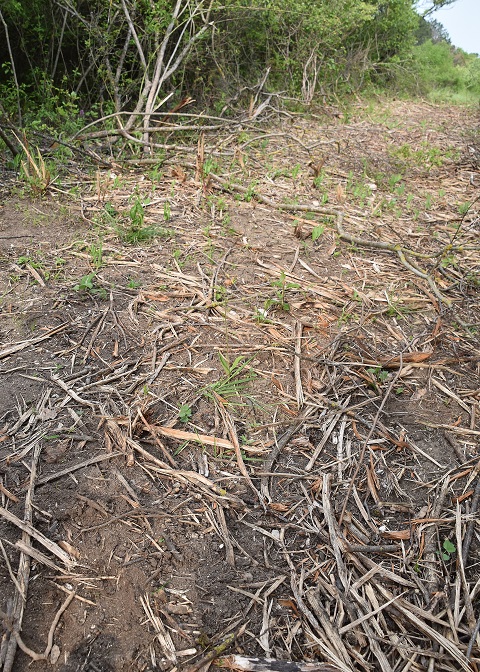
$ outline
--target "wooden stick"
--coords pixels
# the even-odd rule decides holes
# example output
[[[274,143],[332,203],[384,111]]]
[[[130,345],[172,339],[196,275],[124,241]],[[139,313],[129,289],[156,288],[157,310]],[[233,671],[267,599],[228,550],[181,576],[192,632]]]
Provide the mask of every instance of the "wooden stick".
[[[14,597],[12,613],[12,622],[18,632],[21,628],[26,602],[30,572],[30,558],[26,553],[21,553],[17,575],[16,591]],[[24,524],[26,528],[31,527],[33,507],[33,499],[38,463],[41,451],[41,446],[37,444],[34,450],[30,471],[30,484],[26,495],[25,502]],[[11,637],[8,643],[4,661],[3,672],[11,672],[14,662],[17,646],[17,638]],[[22,535],[22,542],[27,545],[30,545],[31,538],[27,529],[24,529]]]
[[[323,662],[307,663],[270,659],[271,658],[255,658],[242,656],[234,654],[220,659],[214,664],[218,667],[246,672],[337,672],[342,669],[330,663]]]

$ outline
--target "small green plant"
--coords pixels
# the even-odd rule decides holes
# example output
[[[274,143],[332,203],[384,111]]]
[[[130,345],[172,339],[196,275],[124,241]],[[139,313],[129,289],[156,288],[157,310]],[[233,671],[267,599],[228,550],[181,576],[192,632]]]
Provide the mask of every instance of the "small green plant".
[[[386,292],[386,296],[388,305],[384,313],[389,317],[403,318],[405,314],[409,313],[413,308],[409,306],[402,304],[400,299],[392,295],[388,295]]]
[[[326,227],[322,224],[315,226],[312,231],[312,241],[314,242],[319,238],[321,237],[324,232],[325,228]]]
[[[268,311],[262,308],[256,308],[255,312],[253,316],[253,319],[259,323],[271,323],[271,320],[268,319]]]
[[[83,276],[80,280],[74,287],[75,291],[89,291],[94,289],[94,283],[95,273],[91,273]]]
[[[465,281],[467,285],[473,288],[480,288],[480,274],[479,274],[475,272],[468,272],[465,277]]]
[[[287,177],[289,176],[289,172],[287,168],[275,168],[270,171],[269,170],[268,176],[271,180],[275,180],[278,177]]]
[[[459,213],[462,217],[466,215],[468,211],[471,206],[471,203],[467,201],[460,204],[459,203],[458,210]]]
[[[36,154],[24,143],[17,137],[17,141],[21,147],[24,153],[24,158],[20,160],[20,174],[33,196],[37,196],[46,192],[52,182],[51,173],[51,169],[47,164],[42,156],[38,147],[36,149]]]
[[[357,302],[360,303],[362,302],[362,298],[359,292],[355,289],[353,289],[353,292],[352,299]]]
[[[95,282],[96,273],[89,273],[91,274],[84,275],[74,287],[74,290],[81,293],[87,293],[93,295],[97,295],[99,298],[104,299],[107,297],[107,291],[102,287],[98,287]]]
[[[360,207],[364,206],[366,199],[370,197],[371,191],[368,185],[362,182],[356,183],[353,182],[353,175],[352,178],[347,184],[347,188],[359,202]]]
[[[255,190],[257,183],[256,179],[250,183],[244,195],[244,200],[247,202],[251,202],[255,195]]]
[[[40,262],[28,256],[20,256],[17,260],[17,264],[22,268],[28,265],[29,266],[34,269],[42,269],[44,265]]]
[[[131,220],[132,227],[139,229],[143,227],[144,223],[145,213],[145,209],[139,197],[137,196],[132,207],[130,209],[128,214]]]
[[[141,281],[130,278],[127,284],[127,288],[132,289],[136,289],[140,287],[142,283],[141,282]]]
[[[441,556],[444,561],[448,562],[456,552],[456,547],[454,543],[452,543],[448,538],[443,541],[441,553]]]
[[[138,195],[137,195],[132,206],[128,212],[128,217],[130,221],[129,225],[118,231],[118,235],[123,242],[134,245],[143,242],[148,242],[159,236],[168,237],[174,234],[172,231],[155,225],[145,225],[145,207]],[[169,210],[164,211],[164,215],[169,214]]]
[[[188,257],[183,260],[181,259],[182,255],[182,250],[179,248],[175,248],[172,253],[172,255],[177,264],[180,269],[183,268]]]
[[[169,201],[165,201],[164,206],[163,217],[164,215],[164,221],[166,222],[170,221],[171,217],[171,209]]]
[[[457,266],[457,260],[454,254],[447,254],[442,257],[440,264],[442,268],[455,267]]]
[[[91,244],[89,251],[92,260],[92,264],[95,269],[100,269],[103,264],[103,242],[100,240],[98,244],[94,243]]]
[[[349,312],[345,306],[342,309],[342,310],[341,314],[338,319],[338,325],[340,326],[344,324],[348,324],[348,322],[352,320],[354,316],[353,313]]]
[[[367,373],[368,373],[378,381],[383,383],[387,380],[388,376],[388,371],[385,370],[380,367],[376,367],[374,368],[372,367],[367,369]]]
[[[65,275],[64,270],[67,263],[68,262],[64,259],[60,257],[56,257],[54,260],[53,279],[57,280]]]
[[[219,357],[220,363],[225,374],[226,375],[217,381],[206,386],[203,390],[203,394],[208,398],[214,401],[219,397],[224,400],[228,400],[245,392],[246,386],[255,379],[257,374],[249,367],[250,359],[246,359],[242,356],[236,357],[232,362],[221,353],[219,353]]]
[[[223,285],[215,285],[214,288],[214,299],[216,303],[225,303],[228,297],[228,292],[227,288]]]
[[[297,179],[298,176],[300,172],[301,167],[300,164],[297,163],[293,168],[291,174],[293,179]]]
[[[206,177],[211,173],[218,173],[219,167],[219,166],[216,160],[211,157],[209,157],[205,159],[203,166],[203,176]]]
[[[162,164],[160,163],[159,163],[152,168],[151,168],[148,174],[149,179],[154,183],[158,183],[162,180],[163,176]]]
[[[181,422],[185,424],[189,422],[192,415],[192,411],[191,407],[187,404],[182,404],[179,409],[178,414],[178,418]]]
[[[286,275],[284,271],[282,271],[278,280],[271,281],[272,286],[276,288],[275,296],[266,300],[264,306],[266,311],[271,308],[278,308],[287,312],[290,310],[290,305],[286,299],[286,291],[290,289],[297,289],[301,286],[297,283],[286,281]]]

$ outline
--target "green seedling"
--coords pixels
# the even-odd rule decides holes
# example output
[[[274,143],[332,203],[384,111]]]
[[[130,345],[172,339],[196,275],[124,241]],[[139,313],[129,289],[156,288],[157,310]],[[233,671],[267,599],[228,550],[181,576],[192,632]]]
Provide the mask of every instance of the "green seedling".
[[[22,268],[28,265],[32,268],[35,269],[43,269],[43,267],[42,263],[30,257],[26,256],[22,256],[18,258],[17,263]]]
[[[184,404],[180,406],[178,413],[178,418],[181,422],[185,424],[189,422],[192,415],[192,411],[191,407],[187,404]]]
[[[173,231],[154,225],[145,225],[145,207],[137,195],[133,204],[128,213],[130,224],[119,232],[119,236],[124,243],[131,244],[136,244],[153,240],[155,237],[160,236],[168,237],[172,235]],[[164,216],[170,217],[170,206],[165,203]]]
[[[162,165],[160,162],[159,164],[155,166],[149,171],[148,176],[152,183],[157,183],[161,181],[163,177]]]
[[[215,302],[220,303],[222,303],[226,301],[228,293],[228,291],[226,287],[222,285],[215,285],[214,288],[214,298]]]
[[[319,238],[321,237],[324,232],[325,228],[326,227],[322,224],[315,226],[312,231],[312,241],[314,242]]]
[[[219,168],[218,164],[216,160],[210,157],[209,157],[204,161],[203,170],[203,176],[206,177],[211,173],[218,173]]]
[[[103,264],[103,242],[100,240],[99,244],[93,243],[91,245],[89,251],[92,261],[92,266],[98,270]]]
[[[390,189],[394,189],[399,182],[404,178],[401,174],[395,174],[391,176],[390,176],[388,180],[388,184],[390,188]]]
[[[440,264],[442,268],[455,267],[457,266],[457,260],[455,256],[456,255],[450,254],[442,257]]]
[[[91,274],[84,275],[74,287],[74,290],[81,293],[86,293],[97,296],[102,299],[104,299],[108,296],[106,290],[102,287],[98,287],[95,283],[96,273],[89,273]]]
[[[181,260],[182,254],[183,254],[181,248],[177,248],[173,250],[172,255],[180,269],[185,265],[186,261],[188,259],[188,255],[184,260]]]
[[[247,189],[246,193],[245,191],[244,199],[246,202],[250,202],[255,195],[255,190],[257,183],[257,181],[253,180],[255,181],[251,182]]]
[[[292,178],[295,179],[297,178],[300,172],[301,167],[298,163],[293,167],[292,172]]]
[[[257,374],[253,370],[249,368],[250,359],[246,359],[242,356],[238,356],[232,362],[219,352],[219,359],[225,375],[217,381],[206,386],[202,392],[208,398],[214,401],[219,397],[224,400],[230,400],[232,397],[239,396],[245,392],[247,385],[255,379]]]
[[[128,214],[131,220],[132,226],[139,229],[143,227],[144,223],[145,214],[145,210],[143,205],[138,197],[137,197],[135,201]]]
[[[384,370],[380,367],[376,367],[374,368],[372,367],[367,369],[367,373],[368,373],[377,380],[382,383],[386,381],[388,377],[388,371]]]
[[[341,326],[342,324],[346,324],[353,319],[354,315],[346,309],[345,305],[342,309],[341,315],[338,319],[338,325]]]
[[[449,539],[445,539],[442,545],[441,556],[443,560],[447,562],[451,560],[452,556],[456,553],[456,546]]]
[[[78,283],[74,286],[74,290],[78,292],[86,291],[90,291],[94,289],[94,283],[95,273],[91,273],[83,276]]]
[[[253,313],[253,318],[256,322],[261,323],[271,323],[271,320],[268,319],[268,314],[266,310],[262,308],[256,308],[254,315]]]
[[[297,289],[301,286],[297,283],[291,282],[287,282],[285,272],[282,271],[279,279],[271,282],[272,286],[276,288],[275,296],[266,300],[264,306],[266,310],[273,308],[278,308],[286,312],[290,311],[290,305],[286,299],[286,291],[290,289]]]

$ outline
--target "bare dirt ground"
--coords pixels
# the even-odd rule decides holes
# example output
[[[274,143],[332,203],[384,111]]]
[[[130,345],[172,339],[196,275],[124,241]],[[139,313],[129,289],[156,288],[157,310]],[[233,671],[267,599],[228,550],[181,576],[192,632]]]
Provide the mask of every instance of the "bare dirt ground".
[[[310,670],[475,670],[480,663],[478,499],[480,495],[479,348],[480,307],[478,118],[472,111],[396,101],[328,117],[285,116],[267,127],[248,125],[229,136],[204,139],[217,149],[190,155],[168,154],[163,164],[137,172],[109,168],[90,173],[75,164],[42,197],[29,198],[21,181],[5,184],[0,212],[0,604],[2,629],[0,668],[5,671],[106,672],[222,668],[245,669],[250,656],[293,662]]]

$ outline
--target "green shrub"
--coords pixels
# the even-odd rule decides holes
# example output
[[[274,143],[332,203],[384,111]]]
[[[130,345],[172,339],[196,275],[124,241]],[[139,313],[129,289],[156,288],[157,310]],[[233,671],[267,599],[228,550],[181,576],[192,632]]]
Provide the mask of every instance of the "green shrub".
[[[474,101],[480,94],[480,60],[476,54],[468,54],[444,41],[433,43],[431,39],[419,45],[414,47],[410,76],[403,78],[399,85],[408,93],[427,96],[435,100],[440,100],[464,102]]]

